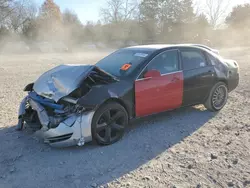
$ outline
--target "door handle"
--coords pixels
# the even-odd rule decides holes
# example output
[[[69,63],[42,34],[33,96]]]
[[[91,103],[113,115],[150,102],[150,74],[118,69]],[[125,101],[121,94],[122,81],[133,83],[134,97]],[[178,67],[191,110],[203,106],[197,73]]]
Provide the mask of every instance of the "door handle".
[[[208,73],[210,73],[213,77],[215,72],[213,70],[209,70]]]

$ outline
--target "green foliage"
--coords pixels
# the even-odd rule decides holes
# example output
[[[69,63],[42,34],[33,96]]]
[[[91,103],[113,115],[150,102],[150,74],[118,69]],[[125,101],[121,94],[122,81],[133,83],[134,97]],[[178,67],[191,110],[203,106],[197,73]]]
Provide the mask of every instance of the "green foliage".
[[[230,25],[232,27],[245,27],[249,28],[250,26],[250,4],[246,4],[244,5],[240,5],[234,8],[230,15],[226,18],[226,23]]]
[[[159,12],[160,10],[159,4],[159,0],[143,0],[140,4],[139,6],[140,16],[141,21],[157,21]]]

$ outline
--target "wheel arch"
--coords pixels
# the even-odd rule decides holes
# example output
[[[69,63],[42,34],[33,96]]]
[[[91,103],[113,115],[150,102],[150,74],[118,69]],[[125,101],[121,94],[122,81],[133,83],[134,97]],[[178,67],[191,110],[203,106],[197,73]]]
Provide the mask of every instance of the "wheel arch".
[[[104,102],[98,106],[98,108],[99,108],[107,104],[112,102],[117,103],[124,107],[124,108],[126,111],[128,115],[129,119],[131,119],[132,115],[131,109],[130,111],[129,108],[123,100],[118,98],[110,98],[106,100]]]
[[[215,84],[219,83],[220,82],[224,83],[227,87],[228,89],[228,80],[224,79],[219,79]]]
[[[205,98],[204,102],[205,101],[207,100],[209,96],[211,91],[215,85],[221,82],[225,84],[228,89],[228,81],[225,79],[221,79],[223,78],[219,79],[218,79],[211,88],[209,92]]]

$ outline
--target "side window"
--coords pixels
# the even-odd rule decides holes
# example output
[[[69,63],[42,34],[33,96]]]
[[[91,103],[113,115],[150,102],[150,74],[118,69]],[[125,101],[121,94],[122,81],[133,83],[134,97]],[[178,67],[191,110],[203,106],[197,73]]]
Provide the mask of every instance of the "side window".
[[[179,70],[179,69],[178,50],[170,50],[172,51],[167,51],[160,54],[155,57],[148,65],[146,69],[146,71],[153,70],[158,70],[161,74],[165,74],[177,71]]]
[[[213,56],[208,53],[207,54],[207,55],[210,61],[213,66],[217,66],[221,64],[220,63],[218,59],[217,59]]]
[[[226,70],[222,63],[215,57],[208,53],[207,52],[207,56],[211,63],[211,64],[217,68],[226,72]]]
[[[182,51],[181,53],[183,65],[183,70],[190,70],[199,68],[207,66],[206,60],[203,54],[199,51],[191,50],[187,50],[189,51]]]

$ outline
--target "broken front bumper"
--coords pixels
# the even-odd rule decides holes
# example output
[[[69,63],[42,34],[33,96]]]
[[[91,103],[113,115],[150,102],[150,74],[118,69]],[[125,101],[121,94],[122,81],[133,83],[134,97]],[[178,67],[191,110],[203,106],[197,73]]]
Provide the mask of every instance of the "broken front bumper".
[[[63,121],[55,128],[49,128],[48,123],[50,119],[42,105],[31,99],[27,95],[23,100],[20,105],[18,117],[19,117],[19,122],[17,126],[17,129],[21,130],[23,125],[23,121],[22,119],[26,112],[24,107],[29,103],[32,107],[32,109],[36,111],[38,115],[41,125],[42,123],[42,128],[34,133],[39,137],[44,139],[44,142],[49,144],[55,147],[66,147],[76,145],[81,146],[88,142],[92,141],[91,126],[92,120],[94,113],[94,111],[85,112],[80,114],[74,114]]]
[[[76,119],[72,126],[68,126],[67,121],[68,119],[60,123],[58,127],[46,130],[41,129],[35,133],[43,138],[44,138],[44,142],[56,147],[66,147],[75,145],[82,146],[87,142],[88,142],[92,141],[91,126],[92,118],[94,114],[93,110],[92,112],[87,112],[76,117]]]

